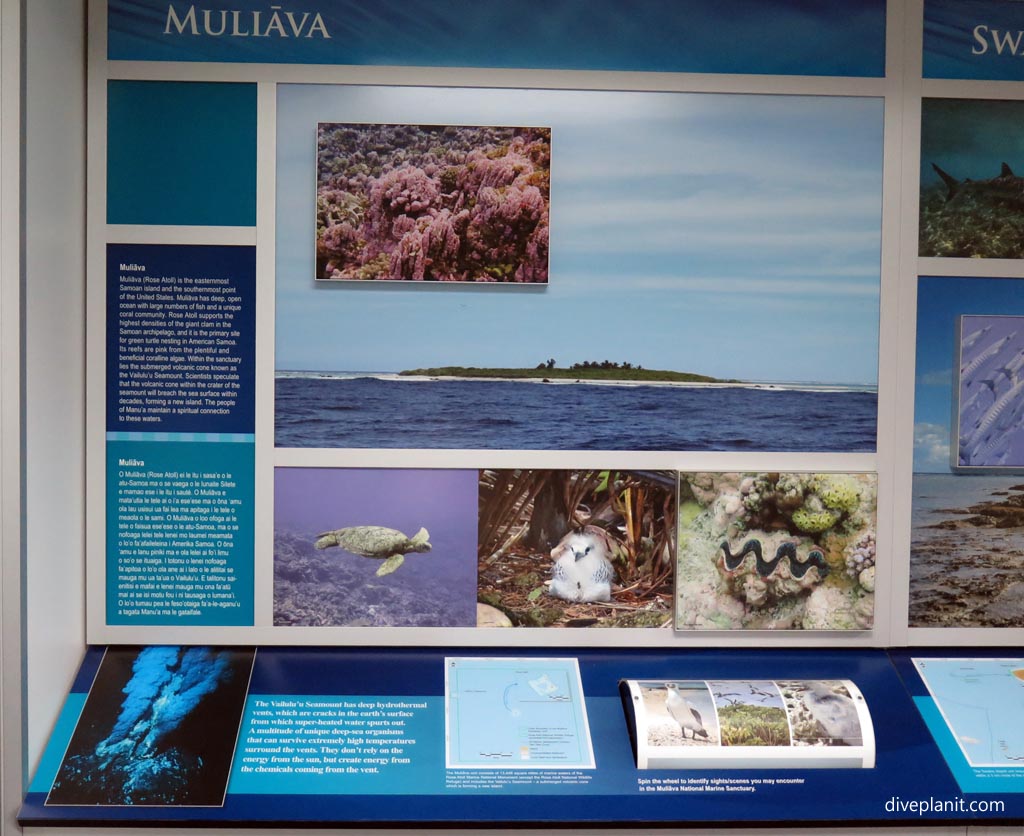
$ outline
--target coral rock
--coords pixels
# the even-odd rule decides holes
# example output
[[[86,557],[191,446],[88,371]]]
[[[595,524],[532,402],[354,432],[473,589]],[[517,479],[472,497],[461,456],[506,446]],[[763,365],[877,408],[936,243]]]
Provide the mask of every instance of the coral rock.
[[[802,625],[804,629],[815,630],[834,630],[859,629],[860,625],[854,611],[854,602],[849,591],[829,586],[821,586],[814,590],[807,600]]]
[[[814,511],[805,507],[795,510],[792,516],[793,522],[799,530],[809,533],[820,533],[826,531],[837,523],[841,515],[833,511],[829,510]]]

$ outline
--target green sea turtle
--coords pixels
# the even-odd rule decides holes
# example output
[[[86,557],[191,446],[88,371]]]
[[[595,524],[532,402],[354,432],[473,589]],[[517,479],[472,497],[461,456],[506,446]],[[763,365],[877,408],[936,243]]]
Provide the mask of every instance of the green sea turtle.
[[[322,533],[315,542],[315,548],[322,550],[333,546],[337,546],[353,554],[384,560],[383,564],[377,569],[376,576],[382,576],[392,573],[401,566],[407,553],[423,553],[431,551],[428,531],[423,527],[411,538],[394,529],[378,526],[357,526],[342,528]]]

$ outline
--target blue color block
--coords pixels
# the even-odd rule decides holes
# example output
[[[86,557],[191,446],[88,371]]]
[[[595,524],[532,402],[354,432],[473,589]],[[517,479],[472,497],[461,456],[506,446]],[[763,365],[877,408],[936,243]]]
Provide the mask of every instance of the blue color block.
[[[107,223],[121,224],[197,225],[202,226],[255,226],[256,216],[256,155],[257,93],[255,84],[115,81],[108,82]]]
[[[926,0],[924,13],[923,74],[924,78],[991,80],[1024,80],[1024,34],[1024,4],[1002,0]]]
[[[880,77],[884,74],[885,0],[606,0],[495,0],[336,0],[297,8],[246,0],[215,4],[169,3],[165,0],[109,0],[108,57],[112,60],[479,67]]]

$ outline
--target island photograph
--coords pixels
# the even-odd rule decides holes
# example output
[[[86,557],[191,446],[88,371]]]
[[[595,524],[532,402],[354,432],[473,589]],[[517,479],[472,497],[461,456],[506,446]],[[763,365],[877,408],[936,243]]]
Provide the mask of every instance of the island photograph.
[[[876,444],[882,133],[882,103],[872,98],[452,89],[440,93],[408,88],[288,85],[278,89],[275,396],[275,439],[277,447],[334,448],[873,452]],[[352,134],[358,124],[427,126],[544,125],[552,137],[542,185],[549,190],[547,282],[517,280],[496,261],[479,260],[484,270],[513,281],[472,279],[478,251],[501,252],[501,236],[516,234],[518,214],[501,221],[508,191],[523,186],[487,178],[457,194],[444,185],[477,183],[476,168],[519,157],[523,140],[494,133],[471,160],[432,147],[425,132],[402,166],[465,166],[439,185],[437,207],[390,182],[373,185],[376,148],[362,135],[366,188],[426,230],[454,204],[471,219],[482,200],[494,205],[494,225],[470,225],[444,240],[455,272],[440,268],[440,249],[417,250],[417,269],[403,281],[317,281],[313,275],[357,278],[342,251],[317,250],[318,198],[317,134],[327,123]],[[403,150],[390,140],[382,145],[397,160]],[[345,169],[349,181],[362,176],[357,163]],[[831,199],[836,188],[849,199]]]

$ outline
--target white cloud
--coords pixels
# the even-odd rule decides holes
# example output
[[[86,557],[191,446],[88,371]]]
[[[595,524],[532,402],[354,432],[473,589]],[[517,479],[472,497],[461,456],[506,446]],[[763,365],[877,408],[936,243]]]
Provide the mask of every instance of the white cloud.
[[[780,277],[766,278],[743,276],[596,276],[580,274],[561,277],[561,279],[592,290],[603,289],[704,293],[751,296],[844,296],[877,299],[879,292],[878,280],[863,282],[835,280],[822,276],[810,278],[786,278]]]
[[[769,225],[784,228],[798,221],[824,227],[841,220],[877,225],[873,235],[879,236],[881,210],[879,194],[844,195],[842,201],[821,193],[786,193],[768,191],[720,195],[704,192],[687,197],[628,199],[617,199],[608,204],[592,201],[553,200],[554,210],[563,212],[562,225],[590,228],[603,225],[674,225],[682,223],[708,224],[729,229],[742,222],[755,222],[760,228]]]
[[[953,379],[953,373],[952,368],[947,368],[942,370],[931,371],[919,376],[918,381],[921,385],[950,387]]]
[[[949,429],[937,424],[922,422],[914,425],[914,470],[922,472],[948,469],[950,458]]]

